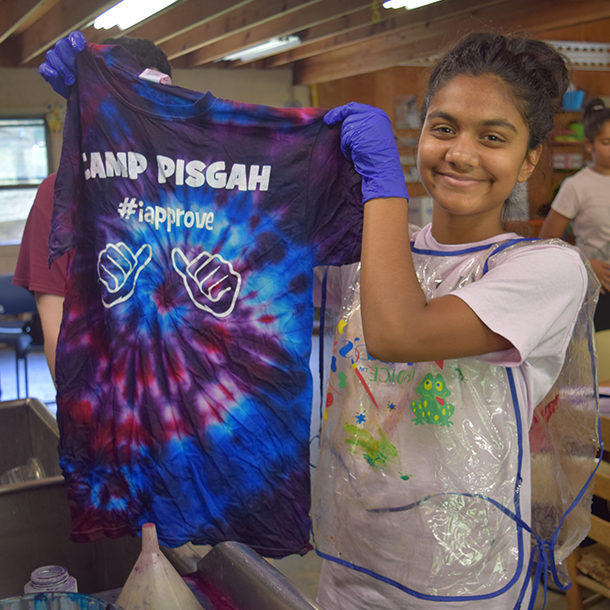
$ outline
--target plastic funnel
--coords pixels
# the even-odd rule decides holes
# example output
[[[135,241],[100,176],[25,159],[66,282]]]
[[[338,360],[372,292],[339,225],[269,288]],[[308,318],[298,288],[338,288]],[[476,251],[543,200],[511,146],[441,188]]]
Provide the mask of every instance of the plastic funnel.
[[[159,548],[155,524],[149,523],[142,526],[142,551],[123,588],[117,600],[117,604],[126,610],[204,610],[187,585],[168,560],[162,553]]]

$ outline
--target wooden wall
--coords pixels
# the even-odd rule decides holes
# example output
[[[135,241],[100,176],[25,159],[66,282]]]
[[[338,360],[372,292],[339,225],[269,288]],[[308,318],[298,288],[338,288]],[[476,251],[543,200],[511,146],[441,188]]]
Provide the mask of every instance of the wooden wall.
[[[317,85],[318,107],[330,108],[353,101],[373,105],[383,109],[393,118],[395,97],[408,94],[423,95],[427,84],[428,72],[427,68],[395,67],[367,74],[347,78]]]
[[[540,33],[539,38],[545,40],[574,40],[588,42],[610,43],[610,18],[573,27],[550,30]],[[600,96],[610,96],[610,71],[586,71],[576,70],[571,72],[571,82],[579,89],[585,90],[589,98]]]
[[[319,107],[330,108],[354,101],[375,106],[386,111],[391,120],[395,121],[395,99],[400,96],[415,95],[418,100],[418,108],[421,107],[422,98],[425,93],[428,77],[428,69],[412,67],[395,67],[376,72],[352,77],[317,85],[314,89],[312,99],[316,100]],[[409,183],[407,187],[411,197],[427,195],[421,183]],[[401,155],[412,157],[416,155],[416,147],[400,148]],[[418,134],[417,130],[409,130],[409,134],[394,130],[398,136],[407,135],[417,140]]]

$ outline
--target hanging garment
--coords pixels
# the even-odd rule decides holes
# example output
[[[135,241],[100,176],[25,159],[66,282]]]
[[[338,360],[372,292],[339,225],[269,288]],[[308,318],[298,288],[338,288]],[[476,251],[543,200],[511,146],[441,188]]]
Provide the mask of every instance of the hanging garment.
[[[360,178],[340,152],[339,128],[325,126],[321,109],[277,109],[228,101],[210,95],[138,80],[139,66],[123,48],[90,44],[78,57],[78,80],[69,97],[50,244],[51,260],[74,248],[57,354],[59,449],[72,515],[72,536],[77,542],[138,532],[145,522],[155,523],[161,544],[171,547],[189,542],[212,545],[225,540],[241,541],[269,557],[308,552],[310,530],[309,434],[312,393],[309,361],[314,310],[311,297],[314,265],[350,263],[359,259],[362,213]]]
[[[371,358],[364,343],[360,312],[359,265],[353,266],[337,324],[313,500],[312,513],[316,550],[324,559],[368,575],[413,597],[413,607],[427,607],[425,602],[485,602],[505,595],[502,608],[521,607],[532,568],[529,557],[543,569],[548,567],[562,588],[568,584],[556,568],[585,536],[589,526],[591,494],[587,487],[597,462],[598,430],[595,355],[591,322],[599,285],[589,266],[583,263],[590,274],[583,301],[577,285],[570,288],[576,320],[569,316],[573,329],[566,356],[540,364],[552,387],[533,413],[526,400],[533,395],[519,367],[498,366],[502,355],[415,363],[386,363]],[[420,283],[428,299],[452,293],[483,278],[490,271],[511,260],[531,268],[548,242],[514,239],[448,251],[435,251],[415,246],[412,253]],[[376,586],[354,575],[354,589],[360,593]],[[341,595],[349,598],[350,587],[343,580]],[[558,240],[551,241],[552,248],[570,248]],[[528,431],[533,420],[531,452]]]

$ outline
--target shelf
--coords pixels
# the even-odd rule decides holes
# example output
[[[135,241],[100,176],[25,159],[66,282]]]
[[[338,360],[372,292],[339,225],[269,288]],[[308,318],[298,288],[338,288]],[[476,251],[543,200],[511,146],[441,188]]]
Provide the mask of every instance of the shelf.
[[[550,144],[554,147],[565,146],[573,147],[575,146],[584,147],[584,141],[561,141],[551,140]]]
[[[577,111],[561,111],[555,114],[556,119],[562,120],[563,119],[567,119],[572,122],[578,119],[582,119],[582,109]]]

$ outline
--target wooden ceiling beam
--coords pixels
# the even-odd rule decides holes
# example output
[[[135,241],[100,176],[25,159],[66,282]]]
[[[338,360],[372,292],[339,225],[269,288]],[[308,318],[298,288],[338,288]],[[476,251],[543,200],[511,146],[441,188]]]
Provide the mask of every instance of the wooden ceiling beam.
[[[269,69],[282,66],[300,59],[303,59],[327,50],[333,38],[342,33],[347,33],[362,27],[371,25],[371,11],[370,6],[354,13],[330,20],[302,31],[299,35],[302,41],[300,46],[258,61],[252,66],[258,69]],[[381,20],[374,25],[378,27],[391,21],[394,16],[394,11],[381,10]]]
[[[610,43],[610,19],[604,19],[591,22],[578,24],[577,25],[549,30],[542,30],[538,33],[540,38],[552,40],[575,40],[583,42]]]
[[[0,44],[19,29],[19,27],[34,15],[45,4],[45,0],[20,0],[18,3],[13,0],[2,0],[0,3]]]
[[[18,36],[20,51],[19,65],[23,65],[41,55],[61,38],[66,36],[74,30],[80,30],[99,15],[116,4],[119,0],[62,0],[46,13],[43,18],[36,21],[33,25]]]
[[[95,30],[89,27],[97,16],[119,0],[0,0],[0,66],[36,66],[43,60],[45,51],[73,30],[80,29],[91,42],[100,42],[110,36],[130,35],[152,39],[167,53],[174,66],[187,68],[206,65],[231,53],[276,36],[298,34],[303,42],[298,48],[258,61],[229,63],[230,67],[271,68],[290,65],[294,67],[295,82],[305,84],[327,81],[415,61],[438,54],[440,48],[468,30],[493,28],[508,31],[523,30],[543,38],[554,32],[559,35],[568,27],[578,39],[578,31],[588,34],[583,40],[602,41],[610,38],[602,28],[603,20],[610,19],[610,0],[536,0],[534,8],[531,0],[446,0],[412,11],[383,9],[379,0],[377,16],[370,0],[217,0],[180,0],[160,13],[127,30]],[[228,67],[226,62],[219,62],[215,67]]]
[[[370,0],[335,0],[333,3],[321,0],[315,4],[311,4],[292,12],[280,15],[276,19],[260,24],[211,44],[202,47],[187,57],[187,67],[195,67],[221,59],[228,54],[266,41],[271,38],[292,35],[299,32],[322,24],[328,20],[346,16],[368,6],[369,20],[372,15]],[[248,62],[240,62],[241,66]]]
[[[151,39],[159,45],[185,33],[214,19],[219,19],[233,11],[243,8],[253,0],[201,0],[191,1],[187,0],[172,6],[166,11],[154,16],[148,20],[129,29],[126,33],[131,36]]]
[[[199,0],[195,1],[181,0],[160,12],[124,31],[116,27],[109,29],[96,29],[92,26],[82,31],[87,40],[91,42],[101,43],[109,37],[119,37],[125,35],[142,38],[148,38],[158,45],[214,18],[218,18],[233,9],[245,6],[253,0],[223,0],[223,8],[219,10],[218,5],[218,0]]]
[[[168,40],[160,46],[167,55],[170,60],[195,51],[206,45],[211,44],[231,35],[245,31],[260,24],[276,19],[281,15],[289,13],[324,0],[253,0],[244,6],[227,12],[220,17],[212,19],[187,31],[183,34]]]
[[[539,31],[547,30],[610,17],[610,2],[606,0],[538,0],[533,11],[531,0],[509,0],[493,6],[478,7],[467,14],[448,15],[447,11],[452,0],[444,0],[445,11],[435,19],[377,37],[373,39],[352,44],[296,62],[294,66],[294,84],[307,85],[329,81],[387,68],[436,55],[447,45],[468,32],[491,28],[507,32],[524,31],[534,34]]]
[[[120,30],[117,26],[109,29],[96,29],[92,22],[88,27],[84,27],[80,29],[88,42],[100,44],[107,38],[123,36],[124,32]]]
[[[320,39],[300,46],[257,63],[256,67],[265,68],[272,68],[344,47],[365,40],[372,40],[390,33],[414,27],[419,24],[424,26],[428,23],[439,18],[439,5],[434,5],[416,12],[389,10],[382,11],[382,20],[376,23],[365,23],[360,27],[349,27],[337,31],[334,36],[325,36]],[[506,0],[480,0],[474,4],[472,0],[454,0],[445,4],[445,9],[450,15],[455,16],[471,13],[475,9],[497,5]]]

